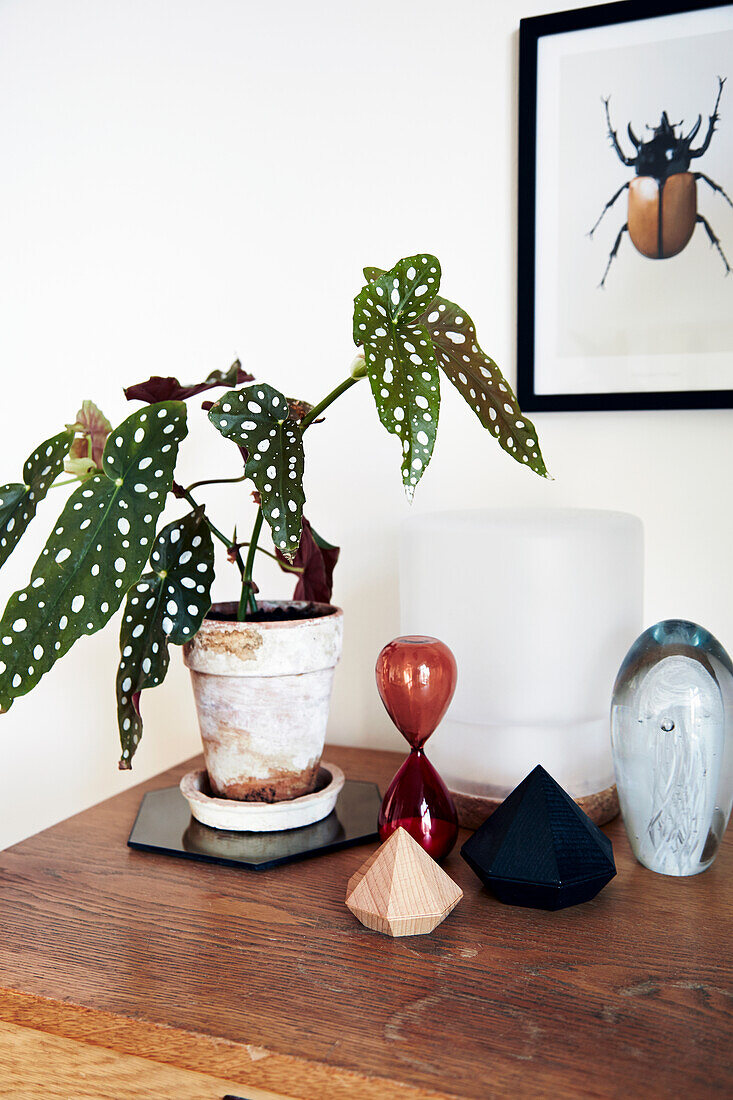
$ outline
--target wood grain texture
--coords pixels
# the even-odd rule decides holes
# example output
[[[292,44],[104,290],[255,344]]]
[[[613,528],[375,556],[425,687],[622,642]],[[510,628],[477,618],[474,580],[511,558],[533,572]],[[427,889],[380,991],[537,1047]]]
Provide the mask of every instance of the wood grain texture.
[[[6,1023],[0,1022],[0,1099],[5,1100],[117,1100],[161,1100],[168,1097],[177,1100],[220,1100],[228,1093],[246,1088],[248,1094],[241,1100],[288,1100],[283,1096],[257,1090],[246,1084],[161,1064],[137,1056],[120,1054],[100,1047]]]
[[[346,884],[377,844],[364,845],[259,874],[127,850],[126,840],[144,791],[176,783],[197,762],[189,762],[0,853],[0,1018],[38,1030],[307,1100],[416,1100],[431,1096],[470,1098],[546,1095],[612,1097],[644,1096],[719,1096],[733,1092],[733,979],[733,843],[728,835],[711,870],[692,879],[672,879],[651,874],[633,859],[619,818],[604,829],[614,842],[618,875],[594,901],[556,914],[503,906],[491,897],[454,850],[442,866],[465,894],[455,913],[428,937],[394,940],[358,926],[343,903]],[[384,792],[404,755],[330,747],[327,754],[352,778],[376,781]]]
[[[395,937],[420,935],[432,932],[453,910],[462,897],[462,891],[437,864],[403,828],[398,828],[365,862],[348,881],[345,903],[357,919],[368,928]]]

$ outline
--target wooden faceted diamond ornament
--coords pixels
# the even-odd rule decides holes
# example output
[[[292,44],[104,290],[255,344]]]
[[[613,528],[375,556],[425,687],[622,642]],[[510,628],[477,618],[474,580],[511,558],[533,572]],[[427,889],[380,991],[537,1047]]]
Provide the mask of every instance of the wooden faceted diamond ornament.
[[[463,897],[463,892],[411,836],[404,828],[398,828],[348,881],[345,903],[357,919],[368,928],[395,937],[431,933],[447,916]]]

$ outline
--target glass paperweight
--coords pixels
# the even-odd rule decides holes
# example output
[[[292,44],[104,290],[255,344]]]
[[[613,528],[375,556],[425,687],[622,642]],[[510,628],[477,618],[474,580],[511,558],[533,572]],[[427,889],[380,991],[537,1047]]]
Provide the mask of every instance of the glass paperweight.
[[[622,814],[634,855],[643,865],[656,872],[674,876],[693,875],[705,870],[713,862],[726,827],[733,799],[733,664],[719,642],[706,629],[685,620],[665,620],[646,630],[632,646],[622,664],[614,688],[611,717],[613,759]]]
[[[383,648],[376,663],[376,681],[381,698],[393,722],[411,746],[411,752],[393,779],[384,798],[379,817],[379,835],[384,842],[398,827],[404,828],[432,858],[439,860],[446,856],[454,846],[458,830],[455,806],[446,786],[423,752],[423,747],[442,719],[453,697],[457,680],[457,666],[451,650],[436,638],[421,636],[409,636],[396,639]]]

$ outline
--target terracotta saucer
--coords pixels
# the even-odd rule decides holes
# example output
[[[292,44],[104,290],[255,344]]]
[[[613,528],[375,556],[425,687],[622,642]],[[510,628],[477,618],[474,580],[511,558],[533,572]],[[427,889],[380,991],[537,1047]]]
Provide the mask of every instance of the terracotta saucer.
[[[210,794],[208,775],[205,769],[188,772],[180,781],[180,790],[189,805],[193,817],[203,824],[213,828],[231,831],[259,832],[274,832],[307,826],[322,820],[332,812],[345,781],[345,774],[335,765],[323,761],[319,770],[316,789],[313,793],[291,800],[272,803],[240,801],[215,797]]]

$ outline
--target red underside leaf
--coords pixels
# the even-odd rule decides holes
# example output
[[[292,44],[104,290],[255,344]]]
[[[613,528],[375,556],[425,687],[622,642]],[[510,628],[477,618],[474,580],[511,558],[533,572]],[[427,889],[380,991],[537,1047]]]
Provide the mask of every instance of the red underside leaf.
[[[292,565],[305,570],[299,577],[293,596],[293,600],[300,600],[324,603],[330,603],[332,594],[333,572],[340,553],[340,548],[329,544],[316,533],[307,519],[303,516],[301,540]],[[280,552],[276,550],[277,557],[282,563],[286,560]]]
[[[181,384],[178,379],[172,376],[153,376],[145,382],[126,387],[124,392],[127,400],[139,400],[150,404],[170,400],[183,400],[213,388],[244,384],[254,380],[254,376],[244,371],[238,359],[227,372],[213,371],[203,382],[191,385]]]

